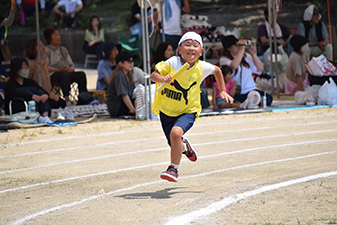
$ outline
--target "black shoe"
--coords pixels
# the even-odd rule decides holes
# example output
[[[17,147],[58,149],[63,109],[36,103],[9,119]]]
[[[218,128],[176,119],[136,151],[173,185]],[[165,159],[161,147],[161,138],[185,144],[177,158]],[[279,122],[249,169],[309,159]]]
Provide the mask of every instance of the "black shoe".
[[[178,182],[178,170],[176,169],[171,165],[170,165],[167,170],[168,171],[163,172],[160,176],[161,178],[170,182]]]
[[[186,137],[183,137],[182,140],[185,146],[185,151],[183,151],[183,155],[184,153],[188,159],[193,162],[195,162],[197,160],[197,156],[196,152],[191,145],[189,141]]]

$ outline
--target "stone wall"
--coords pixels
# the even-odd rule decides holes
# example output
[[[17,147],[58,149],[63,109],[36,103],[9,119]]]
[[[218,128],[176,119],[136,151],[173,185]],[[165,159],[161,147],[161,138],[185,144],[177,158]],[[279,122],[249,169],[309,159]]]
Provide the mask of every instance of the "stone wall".
[[[62,30],[58,32],[60,32],[61,38],[61,45],[67,48],[71,57],[75,64],[84,64],[85,54],[82,49],[82,46],[84,42],[84,31],[68,31]],[[36,37],[36,33],[9,33],[8,37],[9,43],[11,50],[13,56],[24,56],[24,50],[27,43],[29,39]],[[118,40],[118,33],[108,32],[105,35],[105,41],[111,41],[117,44]],[[42,31],[40,37],[44,44],[46,44]]]

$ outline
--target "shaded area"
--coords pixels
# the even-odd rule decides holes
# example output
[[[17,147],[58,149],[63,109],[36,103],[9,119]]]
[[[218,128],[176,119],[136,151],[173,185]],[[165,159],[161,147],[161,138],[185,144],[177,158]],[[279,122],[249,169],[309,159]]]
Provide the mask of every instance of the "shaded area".
[[[199,193],[201,192],[182,191],[178,191],[181,189],[186,189],[186,187],[178,187],[174,188],[167,188],[153,192],[134,193],[127,194],[123,195],[116,196],[116,197],[120,197],[126,199],[167,199],[172,198],[172,196],[176,194],[187,193]]]

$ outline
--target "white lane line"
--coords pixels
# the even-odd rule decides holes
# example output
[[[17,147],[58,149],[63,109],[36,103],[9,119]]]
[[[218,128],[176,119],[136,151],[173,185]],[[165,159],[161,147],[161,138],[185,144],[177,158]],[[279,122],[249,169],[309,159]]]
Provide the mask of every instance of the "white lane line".
[[[9,192],[17,191],[25,189],[52,184],[64,182],[74,180],[85,178],[93,177],[103,175],[140,169],[151,167],[168,164],[170,162],[159,162],[161,163],[150,164],[146,165],[115,170],[107,171],[91,174],[62,179],[58,180],[55,180],[47,182],[24,186],[16,188],[8,189],[0,191],[0,194],[4,193]],[[239,151],[227,152],[213,155],[201,156],[198,158],[199,160],[214,157],[220,157],[222,156],[236,154],[265,149],[270,149],[274,148],[294,146],[298,145],[311,144],[315,144],[325,142],[337,141],[337,139],[330,139],[328,140],[323,140],[307,142],[304,142],[289,144],[276,145],[270,146],[253,148],[240,150]],[[306,156],[300,156],[295,158],[291,158],[271,161],[259,163],[244,165],[246,166],[241,166],[230,168],[223,169],[212,172],[213,173],[223,172],[228,171],[234,169],[238,169],[258,165],[262,165],[271,163],[275,163],[294,160],[307,158],[337,153],[337,151],[333,151],[329,152],[326,152],[308,155]],[[185,177],[188,178],[200,176],[204,176],[202,175],[191,175]],[[181,161],[188,161],[186,158]],[[179,179],[184,179],[183,177]]]
[[[20,157],[32,155],[38,155],[46,153],[75,150],[79,149],[88,148],[92,148],[101,147],[109,145],[124,144],[132,143],[136,142],[136,143],[144,141],[159,139],[165,139],[164,135],[159,137],[143,138],[134,140],[118,141],[96,144],[92,145],[80,146],[50,150],[40,151],[14,155],[2,156],[0,158],[1,159],[11,158],[16,157]],[[216,133],[230,133],[248,131],[260,130],[269,129],[276,129],[284,127],[288,127],[309,126],[314,125],[327,124],[336,123],[337,121],[328,121],[324,122],[318,122],[308,123],[298,124],[288,125],[284,126],[284,125],[268,127],[264,127],[248,128],[236,130],[223,130],[213,131],[201,133],[193,133],[187,134],[187,136],[208,135],[212,135]]]
[[[36,166],[32,167],[23,168],[19,169],[11,170],[0,171],[0,174],[15,173],[13,172],[26,171],[36,169],[49,167],[67,164],[84,162],[87,161],[103,159],[107,159],[113,157],[135,154],[150,152],[159,151],[164,150],[169,148],[167,147],[162,147],[164,148],[159,148],[142,150],[130,152],[107,155],[96,157],[80,159],[77,159],[68,161],[64,161],[56,163],[41,165]],[[337,129],[332,129],[334,130],[321,130],[317,131],[301,132],[290,134],[275,135],[267,136],[253,137],[249,138],[235,139],[220,141],[209,142],[199,143],[193,144],[193,146],[202,146],[206,145],[219,144],[235,142],[247,141],[254,140],[252,141],[264,139],[275,138],[303,135],[321,133],[325,133],[330,132],[337,131]],[[311,141],[307,142],[303,142],[306,143],[311,143]],[[334,140],[336,139],[331,139]]]
[[[2,144],[2,146],[10,146],[25,145],[39,143],[55,141],[61,141],[69,139],[79,139],[95,137],[106,136],[112,136],[120,134],[131,133],[137,133],[144,132],[145,130],[144,130],[138,129],[140,130],[132,131],[127,131],[113,132],[97,134],[84,135],[74,136],[63,137],[59,138],[55,138],[39,140],[30,141],[18,143],[14,143]],[[293,116],[291,117],[282,117],[274,118],[254,119],[250,120],[250,122],[267,121],[272,121],[286,119],[288,120],[293,119],[299,119],[299,118],[303,119],[303,116]],[[246,121],[225,121],[227,122],[209,123],[205,124],[201,123],[197,123],[193,126],[195,127],[206,126],[204,125],[211,126],[216,125],[233,124],[246,123]],[[326,114],[314,115],[310,116],[306,116],[305,118],[320,117],[337,115],[337,114],[333,113],[328,113]],[[161,130],[161,128],[155,128],[153,129],[146,129],[147,132],[148,131],[152,131]]]
[[[159,180],[157,181],[149,182],[141,184],[139,184],[129,187],[116,190],[115,191],[107,192],[103,195],[97,195],[74,202],[57,206],[29,215],[11,224],[14,225],[21,224],[27,221],[46,214],[52,212],[66,208],[72,207],[86,202],[89,201],[96,199],[105,195],[111,195],[122,192],[127,191],[134,190],[134,189],[161,183],[166,182],[168,182],[163,180]],[[285,159],[281,160],[276,160],[272,161],[264,162],[263,161],[263,165],[270,164],[280,162],[291,161],[299,159],[302,159],[310,157],[316,157],[322,155],[327,155],[323,153],[320,154],[317,154],[292,158]],[[204,176],[217,173],[223,172],[229,170],[231,170],[231,168],[225,168],[227,169],[213,171],[184,177],[178,178],[180,179],[184,179],[188,178]],[[252,164],[235,167],[235,169],[245,168],[254,166],[258,166],[262,165],[261,163],[255,163],[257,164]],[[333,175],[337,175],[337,171],[336,170]],[[172,223],[173,225],[177,225],[179,223]],[[274,186],[272,185],[267,185],[269,186],[265,186],[265,187]],[[286,183],[287,182],[282,182],[278,184]],[[193,216],[193,213],[190,213],[187,215],[192,214]],[[299,178],[304,180],[306,180],[303,178]],[[243,194],[251,193],[247,192]],[[322,177],[318,177],[316,179],[320,178]],[[253,193],[254,193],[254,191],[250,191]],[[180,218],[184,216],[179,217]]]
[[[330,172],[322,173],[291,180],[264,186],[257,189],[253,190],[247,192],[234,195],[223,199],[223,200],[215,202],[206,207],[189,213],[174,217],[167,222],[166,225],[180,225],[189,224],[216,212],[223,209],[229,205],[234,203],[252,196],[259,195],[259,194],[279,189],[285,187],[311,181],[322,178],[325,178],[337,175],[337,171],[332,171]]]

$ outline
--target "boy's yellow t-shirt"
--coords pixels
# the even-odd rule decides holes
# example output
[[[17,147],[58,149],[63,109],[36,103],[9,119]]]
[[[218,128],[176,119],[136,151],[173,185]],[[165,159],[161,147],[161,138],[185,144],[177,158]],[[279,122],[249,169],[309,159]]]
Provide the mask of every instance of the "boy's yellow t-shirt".
[[[159,92],[156,90],[154,101],[152,105],[152,111],[157,114],[161,112],[169,116],[174,117],[178,116],[182,114],[191,113],[196,113],[196,117],[197,119],[201,111],[200,96],[201,91],[200,86],[204,78],[211,74],[215,71],[215,67],[211,64],[204,61],[197,60],[194,65],[183,73],[172,83]],[[174,56],[164,62],[161,62],[156,65],[156,69],[163,77],[169,74],[174,75],[179,69],[183,64],[182,58]],[[157,82],[156,89],[162,84]]]

